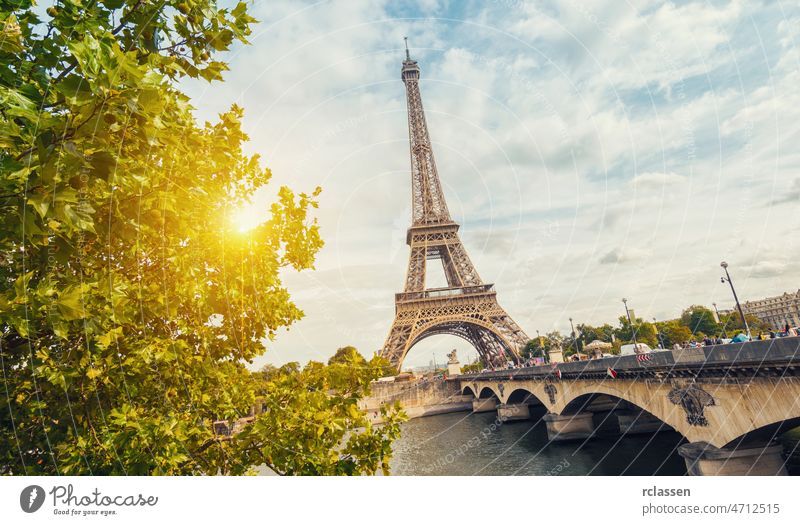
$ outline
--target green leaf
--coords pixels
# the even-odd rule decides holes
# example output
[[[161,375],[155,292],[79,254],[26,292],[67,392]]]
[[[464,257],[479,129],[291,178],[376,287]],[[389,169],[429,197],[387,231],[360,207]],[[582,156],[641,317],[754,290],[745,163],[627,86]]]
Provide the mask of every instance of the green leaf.
[[[83,78],[77,75],[68,75],[55,85],[56,91],[62,94],[71,104],[80,105],[90,103],[94,101],[94,95],[87,81]]]
[[[84,293],[83,286],[79,285],[67,288],[60,293],[56,302],[56,305],[61,316],[66,321],[71,321],[85,318],[87,314],[83,304],[86,297]]]
[[[47,212],[50,208],[50,204],[54,197],[48,193],[31,193],[27,200],[28,204],[36,211],[43,220],[47,214]]]

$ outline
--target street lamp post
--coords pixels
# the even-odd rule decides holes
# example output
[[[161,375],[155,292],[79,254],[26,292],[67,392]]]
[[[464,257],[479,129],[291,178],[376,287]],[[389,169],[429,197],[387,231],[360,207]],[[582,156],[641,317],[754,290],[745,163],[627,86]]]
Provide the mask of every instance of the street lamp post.
[[[537,334],[537,340],[539,344],[540,353],[541,353],[544,362],[547,363],[548,359],[544,348],[539,330],[536,330]]]
[[[579,351],[577,343],[577,339],[576,334],[573,323],[573,319],[570,317],[569,319],[571,327],[572,333],[573,342],[575,346],[576,357],[580,358],[576,355],[580,352]]]
[[[654,317],[653,316],[654,327],[656,330],[659,341],[662,348],[662,349],[666,349],[662,337],[662,335],[656,324],[657,322],[656,318]]]
[[[630,313],[627,306],[627,299],[623,297],[622,301],[624,304],[627,318],[631,327],[634,346],[634,352],[638,354],[638,345],[636,339],[636,331],[633,325],[631,318]]]
[[[725,324],[722,324],[721,318],[718,310],[717,305],[714,301],[712,304],[714,306],[715,312],[717,316],[717,322],[722,325],[722,336],[726,338],[727,338],[727,336],[725,328]]]
[[[730,286],[736,305],[738,311],[742,320],[743,324],[745,328],[748,339],[751,339],[751,335],[750,330],[741,306],[733,284],[728,271],[728,266],[727,262],[723,261],[719,264],[725,270],[726,277],[721,277],[721,282],[723,283],[727,282]]]

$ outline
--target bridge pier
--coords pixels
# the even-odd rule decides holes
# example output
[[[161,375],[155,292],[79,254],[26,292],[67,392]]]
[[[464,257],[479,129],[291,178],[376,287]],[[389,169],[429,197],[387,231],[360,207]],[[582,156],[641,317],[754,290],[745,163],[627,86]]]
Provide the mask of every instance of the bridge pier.
[[[499,421],[506,422],[524,420],[530,419],[530,412],[529,405],[524,403],[518,404],[506,404],[502,403],[497,405],[497,417]]]
[[[670,430],[670,427],[664,422],[647,412],[640,410],[621,410],[615,412],[618,422],[620,434],[634,434],[653,433],[665,430]]]
[[[782,454],[782,445],[772,443],[765,445],[746,445],[733,448],[719,448],[704,442],[697,442],[683,445],[677,451],[685,460],[688,474],[697,476],[744,475],[787,475]]]
[[[474,398],[472,401],[472,411],[475,413],[488,412],[497,410],[498,406],[498,400],[495,398],[479,399],[481,398]]]
[[[593,419],[593,413],[578,413],[580,414],[569,415],[547,414],[543,418],[546,424],[549,441],[563,441],[590,438],[593,434],[595,429]]]

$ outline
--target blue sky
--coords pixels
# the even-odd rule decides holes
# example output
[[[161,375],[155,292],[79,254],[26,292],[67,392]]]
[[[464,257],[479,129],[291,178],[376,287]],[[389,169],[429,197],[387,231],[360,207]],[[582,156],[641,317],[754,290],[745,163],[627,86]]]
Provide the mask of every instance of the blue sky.
[[[271,343],[261,363],[327,358],[337,347],[352,344],[368,355],[381,347],[394,314],[393,294],[401,290],[408,257],[405,234],[410,218],[410,184],[404,87],[399,76],[404,35],[422,70],[421,89],[440,175],[451,212],[462,225],[462,238],[483,279],[496,284],[500,302],[529,334],[569,328],[568,317],[587,323],[613,322],[621,313],[624,295],[640,317],[669,318],[691,303],[731,305],[730,291],[719,282],[719,261],[727,259],[741,297],[754,298],[800,289],[800,157],[797,146],[800,135],[800,9],[791,2],[621,2],[537,1],[431,2],[255,2],[252,9],[259,20],[250,47],[239,47],[227,56],[231,67],[224,84],[185,83],[201,119],[212,119],[234,102],[244,106],[251,153],[260,152],[276,183],[258,194],[255,206],[264,206],[282,183],[300,191],[323,187],[319,217],[326,242],[315,271],[286,275],[286,282],[307,317]],[[409,364],[440,360],[453,347],[472,355],[464,341],[444,336],[427,339],[412,350]]]

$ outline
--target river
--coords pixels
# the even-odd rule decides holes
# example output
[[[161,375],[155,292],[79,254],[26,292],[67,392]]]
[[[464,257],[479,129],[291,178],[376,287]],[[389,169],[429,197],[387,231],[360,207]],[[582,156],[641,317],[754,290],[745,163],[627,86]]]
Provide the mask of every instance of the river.
[[[391,471],[393,475],[682,475],[686,473],[684,461],[677,453],[677,447],[682,443],[680,435],[674,432],[628,436],[608,435],[584,441],[549,443],[543,421],[524,421],[500,424],[495,420],[496,414],[492,412],[474,414],[463,412],[414,419],[404,423],[401,436],[394,444]]]

